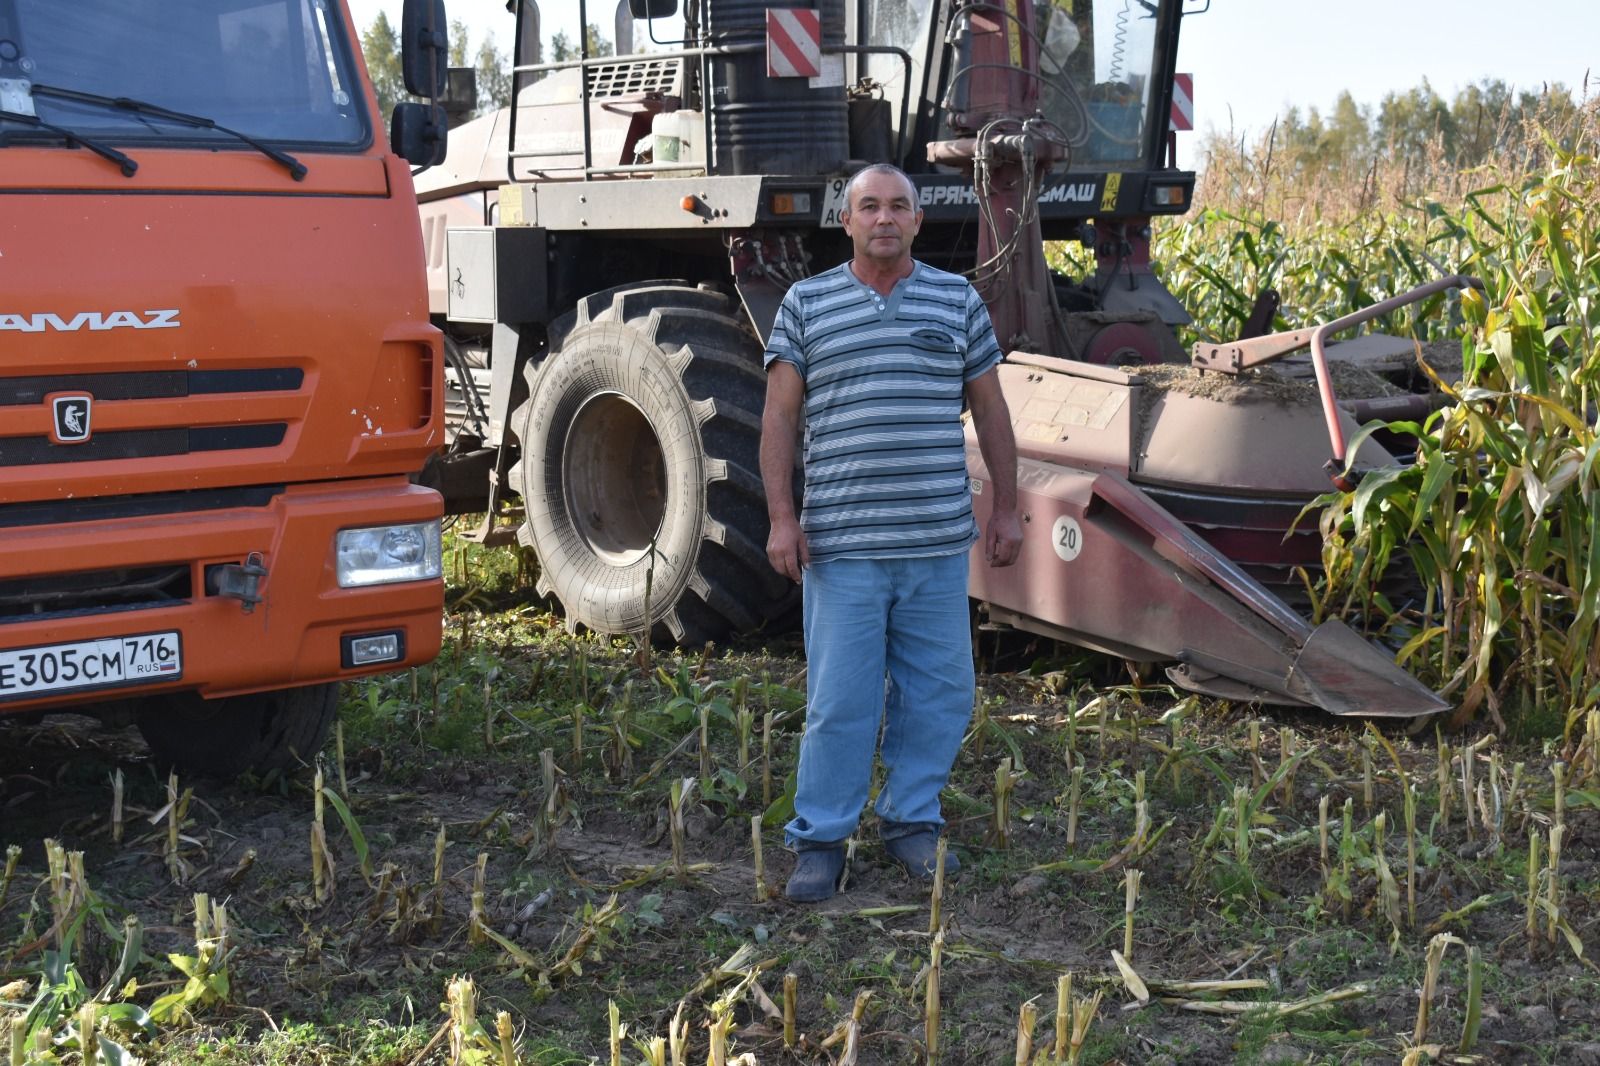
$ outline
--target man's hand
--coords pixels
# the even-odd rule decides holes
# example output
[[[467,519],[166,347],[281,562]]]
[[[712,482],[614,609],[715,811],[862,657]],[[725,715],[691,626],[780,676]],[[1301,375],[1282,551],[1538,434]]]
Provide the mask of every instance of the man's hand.
[[[803,568],[809,565],[810,557],[807,542],[798,522],[792,517],[772,522],[767,545],[767,556],[773,568],[796,583],[801,582]]]
[[[1011,509],[997,511],[990,516],[983,538],[985,560],[993,567],[1003,567],[1013,565],[1019,557],[1022,539],[1021,527],[1016,511]]]

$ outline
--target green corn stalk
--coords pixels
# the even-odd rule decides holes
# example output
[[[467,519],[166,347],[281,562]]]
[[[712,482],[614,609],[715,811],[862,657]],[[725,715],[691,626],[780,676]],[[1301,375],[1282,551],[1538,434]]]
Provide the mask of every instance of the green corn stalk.
[[[993,819],[991,830],[992,837],[997,847],[1005,850],[1009,845],[1010,799],[1013,788],[1022,775],[1013,772],[1011,756],[1000,759],[995,772],[995,781]]]
[[[770,809],[772,802],[772,737],[773,715],[770,709],[763,714],[761,743],[762,755],[762,811]]]
[[[484,931],[486,920],[485,892],[486,872],[489,856],[487,852],[481,852],[477,855],[472,893],[470,899],[470,909],[468,941],[472,946],[482,946],[488,939]]]
[[[1562,891],[1559,866],[1565,829],[1564,825],[1553,825],[1549,833],[1545,882],[1547,923],[1546,930],[1548,943],[1555,943],[1557,931],[1562,919],[1561,913]]]
[[[782,985],[782,1011],[783,1045],[785,1049],[793,1049],[796,1043],[796,1019],[798,976],[792,972],[784,974]]]
[[[1424,1044],[1429,1026],[1431,1008],[1437,986],[1439,972],[1446,949],[1451,943],[1460,944],[1461,940],[1449,934],[1441,933],[1432,937],[1427,945],[1424,982],[1419,1004],[1417,1019],[1412,1038],[1412,1046]]]
[[[1037,1025],[1038,1016],[1037,1005],[1031,998],[1020,1006],[1018,1015],[1016,1039],[1015,1066],[1030,1066],[1033,1059],[1033,1032]]]
[[[1381,912],[1390,923],[1392,931],[1391,948],[1397,947],[1401,933],[1402,920],[1400,911],[1399,888],[1388,865],[1385,848],[1386,812],[1379,811],[1373,822],[1374,847],[1373,851],[1377,884],[1377,898]]]
[[[929,935],[939,935],[942,928],[942,909],[947,851],[947,842],[942,833],[937,840],[934,873],[930,902]]]
[[[1351,865],[1355,852],[1355,843],[1353,831],[1353,800],[1347,797],[1344,802],[1342,814],[1342,828],[1340,842],[1340,882],[1344,889],[1342,896],[1342,913],[1348,918],[1351,899],[1350,889],[1352,885],[1351,876]]]
[[[3,873],[0,873],[0,906],[4,905],[9,895],[11,885],[15,877],[22,852],[22,847],[13,844],[7,846]]]
[[[1453,788],[1449,771],[1451,760],[1449,744],[1440,735],[1437,739],[1436,779],[1437,793],[1437,804],[1441,832],[1449,832],[1451,800]]]
[[[1253,720],[1248,723],[1247,744],[1251,758],[1252,770],[1252,788],[1258,788],[1265,774],[1264,769],[1260,756],[1260,721]]]
[[[99,1061],[97,1033],[98,1011],[99,1005],[92,1000],[82,1005],[78,1013],[78,1037],[82,1066],[98,1066]]]
[[[669,789],[669,827],[674,875],[681,882],[686,882],[688,878],[685,856],[686,829],[684,818],[684,807],[693,792],[695,778],[686,778],[672,780]]]
[[[119,766],[113,773],[111,777],[113,794],[111,824],[113,843],[118,846],[122,844],[125,830],[124,817],[124,795],[125,783],[123,771]]]
[[[1285,809],[1293,809],[1293,783],[1296,761],[1293,757],[1294,744],[1292,731],[1286,727],[1279,730],[1280,752],[1280,781],[1281,797],[1280,801]]]
[[[1318,827],[1319,843],[1319,859],[1321,871],[1325,884],[1331,873],[1328,821],[1329,805],[1331,797],[1325,792],[1319,799],[1319,823]]]
[[[1537,920],[1540,896],[1539,892],[1542,867],[1540,850],[1541,838],[1537,831],[1528,835],[1529,850],[1526,871],[1526,923],[1525,930],[1531,946],[1537,939]]]
[[[1251,815],[1249,799],[1250,793],[1243,785],[1237,785],[1233,791],[1234,849],[1235,857],[1242,866],[1248,866],[1250,858],[1250,841]]]
[[[1566,801],[1566,767],[1564,763],[1558,760],[1552,764],[1552,775],[1554,787],[1552,824],[1554,828],[1561,828],[1564,824]]]
[[[1076,1066],[1080,1059],[1083,1047],[1104,994],[1103,990],[1096,990],[1093,996],[1078,1000],[1073,1006],[1073,1024],[1068,1053],[1066,1060],[1067,1066]]]
[[[1482,1019],[1482,1004],[1484,975],[1480,949],[1474,945],[1467,949],[1468,961],[1468,983],[1463,1030],[1458,1049],[1463,1055],[1469,1053],[1475,1045]]]
[[[1362,793],[1364,810],[1370,812],[1374,802],[1374,773],[1372,751],[1370,738],[1363,734],[1362,740],[1361,759],[1363,786]]]
[[[1417,794],[1415,786],[1408,781],[1404,794],[1404,816],[1407,845],[1407,865],[1406,884],[1407,906],[1407,927],[1415,929],[1416,921],[1417,844],[1416,829]]]
[[[1075,848],[1076,843],[1084,770],[1080,763],[1072,768],[1069,796],[1069,805],[1066,838],[1068,848]]]
[[[925,991],[924,1012],[924,1037],[925,1059],[927,1066],[936,1066],[941,1060],[940,1032],[941,1018],[940,985],[944,944],[944,935],[942,930],[935,933],[931,945]]]
[[[766,902],[770,894],[765,878],[761,832],[762,824],[762,816],[757,814],[751,816],[750,822],[755,880],[755,900],[758,904]]]
[[[313,817],[310,827],[310,859],[314,900],[319,905],[328,902],[332,895],[332,869],[324,823],[323,775],[320,766],[315,772],[313,788]]]
[[[1125,872],[1125,912],[1123,954],[1130,962],[1133,958],[1134,920],[1142,876],[1142,871],[1131,868]]]
[[[668,1040],[670,1056],[672,1066],[685,1066],[685,1054],[687,1050],[690,1022],[681,1016],[685,1005],[680,1001],[670,1024]]]
[[[754,722],[754,712],[748,701],[748,677],[740,677],[734,682],[733,691],[738,752],[738,766],[737,773],[741,782],[748,783],[750,762],[750,747]]]
[[[431,898],[430,932],[437,936],[443,926],[443,916],[444,862],[448,841],[445,824],[441,821],[435,840],[432,893]]]
[[[1052,1048],[1052,1057],[1056,1063],[1064,1062],[1068,1053],[1072,1028],[1072,996],[1073,974],[1069,971],[1059,976],[1057,982],[1057,998],[1054,1022],[1054,1040]]]

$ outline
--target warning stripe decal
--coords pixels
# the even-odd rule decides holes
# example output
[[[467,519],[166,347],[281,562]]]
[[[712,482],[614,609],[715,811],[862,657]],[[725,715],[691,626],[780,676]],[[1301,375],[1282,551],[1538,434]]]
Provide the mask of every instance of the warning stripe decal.
[[[767,72],[769,77],[819,77],[821,72],[820,13],[813,9],[768,8],[767,13]]]
[[[1176,73],[1174,77],[1173,93],[1170,118],[1170,130],[1193,130],[1193,75],[1185,73]]]

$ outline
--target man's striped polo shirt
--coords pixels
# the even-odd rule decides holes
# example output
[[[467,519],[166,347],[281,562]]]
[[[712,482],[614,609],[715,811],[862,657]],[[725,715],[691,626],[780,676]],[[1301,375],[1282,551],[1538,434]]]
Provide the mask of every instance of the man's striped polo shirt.
[[[918,263],[887,297],[858,280],[846,264],[796,284],[786,293],[767,346],[764,365],[785,361],[797,368],[805,385],[804,502],[800,523],[813,561],[836,557],[895,558],[952,554],[966,550],[979,536],[971,509],[961,415],[965,384],[994,368],[1002,357],[985,305],[965,278]]]

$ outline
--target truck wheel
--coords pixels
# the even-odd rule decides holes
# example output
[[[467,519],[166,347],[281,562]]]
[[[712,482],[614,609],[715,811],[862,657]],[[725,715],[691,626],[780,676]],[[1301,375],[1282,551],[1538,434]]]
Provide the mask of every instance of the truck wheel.
[[[764,545],[768,527],[759,467],[760,412],[766,390],[759,343],[728,296],[676,282],[650,282],[588,296],[550,329],[551,355],[531,375],[529,400],[513,413],[511,424],[523,447],[511,479],[524,498],[528,531],[541,563],[539,590],[560,600],[570,625],[610,634],[638,633],[649,627],[654,637],[689,645],[755,629],[784,610],[792,597],[790,584],[767,563]]]
[[[209,777],[232,778],[249,771],[290,770],[310,763],[322,747],[337,712],[339,683],[329,683],[206,701],[192,692],[142,700],[137,711],[137,724],[157,763]]]

